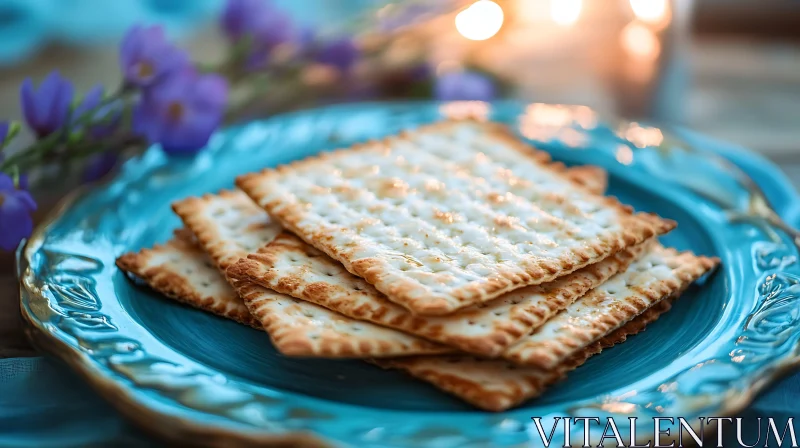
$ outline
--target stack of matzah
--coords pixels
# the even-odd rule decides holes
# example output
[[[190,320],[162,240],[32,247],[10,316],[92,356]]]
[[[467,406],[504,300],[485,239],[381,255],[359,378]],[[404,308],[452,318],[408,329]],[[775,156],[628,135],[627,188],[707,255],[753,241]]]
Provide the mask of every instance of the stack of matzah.
[[[445,122],[397,136],[237,178],[238,190],[182,200],[172,206],[186,226],[169,243],[120,257],[117,264],[169,297],[267,331],[278,351],[289,356],[362,358],[386,368],[402,369],[481,408],[494,411],[506,409],[536,395],[602,349],[623,341],[665,312],[684,288],[714,267],[718,260],[664,248],[654,238],[675,228],[675,222],[633,211],[612,198],[602,196],[606,173],[597,167],[567,168],[516,139],[501,126],[467,122]]]

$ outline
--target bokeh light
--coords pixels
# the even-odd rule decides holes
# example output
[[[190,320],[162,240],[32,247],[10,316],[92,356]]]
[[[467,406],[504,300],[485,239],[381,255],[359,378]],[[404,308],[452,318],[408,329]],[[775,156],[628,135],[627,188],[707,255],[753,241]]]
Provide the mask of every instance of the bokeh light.
[[[496,3],[490,0],[479,0],[458,14],[455,19],[455,25],[458,32],[467,39],[479,41],[488,39],[495,35],[501,29],[504,19],[504,14],[502,8]]]
[[[644,25],[635,21],[627,25],[622,31],[620,37],[620,42],[626,53],[635,58],[651,61],[656,60],[660,54],[661,50],[661,45],[657,37],[654,32]]]
[[[574,24],[580,16],[583,5],[582,0],[550,0],[550,12],[552,20],[558,24],[565,26]]]
[[[660,146],[664,140],[663,132],[659,128],[648,126],[644,126],[636,122],[631,122],[622,124],[617,131],[617,135],[633,144],[636,148],[655,147]]]
[[[633,11],[638,19],[648,22],[659,22],[667,14],[668,6],[667,0],[630,0],[630,4]]]

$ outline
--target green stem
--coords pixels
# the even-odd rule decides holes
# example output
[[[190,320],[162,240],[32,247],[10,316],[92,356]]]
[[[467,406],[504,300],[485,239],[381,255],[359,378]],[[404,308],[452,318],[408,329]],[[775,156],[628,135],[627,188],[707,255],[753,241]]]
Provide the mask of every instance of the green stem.
[[[16,165],[15,167],[12,167],[12,172],[11,176],[14,187],[18,189],[19,188],[20,174],[18,169],[16,169]]]
[[[107,151],[111,148],[127,148],[135,145],[139,145],[143,143],[142,139],[124,132],[102,141],[96,142],[83,142],[80,144],[72,147],[69,156],[80,159],[102,152]]]
[[[10,156],[0,164],[0,171],[9,173],[9,170],[26,171],[34,167],[40,161],[63,145],[69,134],[71,128],[79,127],[90,124],[93,120],[98,112],[109,105],[117,101],[122,100],[129,96],[133,92],[122,86],[113,94],[105,98],[94,108],[87,111],[75,120],[68,120],[67,124],[59,130],[39,140],[27,148],[20,151]],[[71,145],[67,142],[67,152]]]

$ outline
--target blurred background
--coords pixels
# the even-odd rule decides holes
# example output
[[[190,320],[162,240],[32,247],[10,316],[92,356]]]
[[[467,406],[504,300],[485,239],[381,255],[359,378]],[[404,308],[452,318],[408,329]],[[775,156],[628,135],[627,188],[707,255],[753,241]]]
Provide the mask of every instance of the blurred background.
[[[678,124],[758,151],[778,162],[796,184],[800,182],[800,0],[466,0],[414,2],[413,7],[426,11],[393,24],[383,23],[390,8],[409,3],[359,0],[276,0],[271,3],[302,28],[332,40],[343,34],[357,37],[360,47],[380,46],[381,71],[362,63],[360,78],[381,77],[379,81],[344,96],[327,98],[325,102],[431,96],[430,85],[412,86],[417,70],[428,70],[428,76],[437,77],[466,67],[491,74],[502,96],[534,102],[584,104],[606,114],[661,124]],[[38,81],[56,67],[83,92],[99,82],[112,88],[119,80],[118,43],[127,28],[136,23],[161,23],[197,60],[212,63],[224,56],[226,40],[218,24],[224,0],[0,0],[0,106],[4,118],[20,119],[18,86],[27,75]],[[292,97],[268,109],[256,109],[255,116],[316,104],[315,98],[294,101]],[[379,43],[373,43],[375,24],[392,29]],[[304,73],[309,82],[325,78],[325,72]]]

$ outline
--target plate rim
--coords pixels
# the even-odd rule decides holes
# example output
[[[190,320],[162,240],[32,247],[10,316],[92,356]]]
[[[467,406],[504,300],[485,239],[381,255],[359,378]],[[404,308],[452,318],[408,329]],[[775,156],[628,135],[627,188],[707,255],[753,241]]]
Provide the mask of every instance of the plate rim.
[[[26,333],[34,344],[61,358],[107,400],[111,402],[124,416],[146,431],[153,432],[168,439],[186,441],[183,437],[187,436],[207,444],[227,443],[232,440],[246,445],[264,443],[300,443],[304,446],[327,446],[329,442],[307,431],[296,431],[278,435],[263,431],[249,429],[245,426],[233,423],[232,427],[209,425],[154,409],[139,399],[133,390],[113,377],[106,375],[95,366],[96,361],[86,354],[76,350],[54,333],[48,330],[44,322],[38,318],[35,308],[47,305],[48,299],[27,282],[25,273],[30,267],[32,257],[45,240],[47,228],[77,201],[110,183],[112,179],[105,182],[77,188],[58,203],[36,228],[28,241],[17,250],[17,273],[20,283],[20,310],[27,324]],[[771,187],[792,200],[787,204],[789,216],[800,217],[800,197],[781,170],[769,160],[754,152],[725,143],[724,147],[734,149],[733,155],[741,162],[751,164],[750,168],[760,170],[759,183],[766,181],[773,183]],[[800,367],[800,354],[791,359],[785,357],[769,375],[750,385],[743,394],[723,400],[720,412],[725,415],[737,413],[747,406],[759,392],[792,370]],[[362,107],[388,107],[407,104],[433,104],[423,100],[422,102],[353,103],[278,115],[259,122],[299,115],[318,110],[343,109]],[[521,104],[515,101],[493,103],[493,106],[511,103]],[[236,130],[238,126],[222,130],[228,132]],[[703,135],[690,131],[685,131],[697,135]]]

